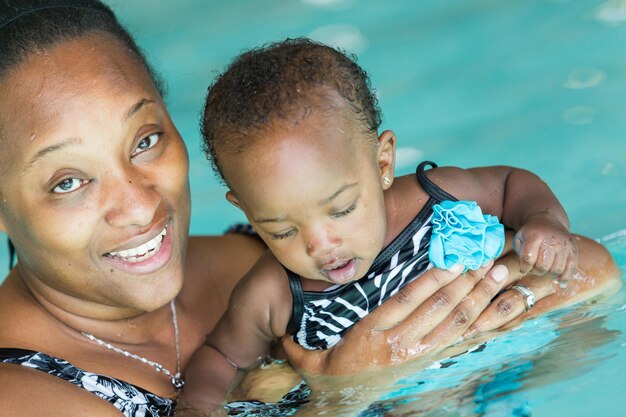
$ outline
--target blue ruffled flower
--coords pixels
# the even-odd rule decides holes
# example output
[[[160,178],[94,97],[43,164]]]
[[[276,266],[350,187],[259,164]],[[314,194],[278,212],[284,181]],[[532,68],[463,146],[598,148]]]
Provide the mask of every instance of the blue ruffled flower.
[[[447,200],[433,206],[432,231],[429,252],[430,261],[438,268],[447,269],[456,264],[465,265],[464,272],[468,269],[475,270],[501,254],[505,241],[504,228],[496,216],[488,215],[483,215],[481,210],[477,203],[472,201],[451,201]]]

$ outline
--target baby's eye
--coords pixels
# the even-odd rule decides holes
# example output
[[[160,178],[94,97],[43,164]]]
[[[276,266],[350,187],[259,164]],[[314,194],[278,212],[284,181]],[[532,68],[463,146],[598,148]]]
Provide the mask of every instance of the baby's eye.
[[[78,178],[66,178],[59,183],[51,190],[55,193],[63,194],[72,192],[76,190],[89,181],[85,180],[82,180]]]
[[[272,234],[271,237],[272,240],[279,240],[287,238],[294,235],[295,233],[295,229],[291,229],[283,233],[276,234]]]
[[[356,207],[356,203],[355,203],[351,205],[351,206],[344,210],[339,212],[333,213],[332,216],[333,217],[337,218],[346,216],[347,215],[354,211]]]
[[[155,146],[160,140],[161,132],[156,132],[158,133],[153,133],[141,139],[137,146],[136,150],[133,154],[133,157]]]

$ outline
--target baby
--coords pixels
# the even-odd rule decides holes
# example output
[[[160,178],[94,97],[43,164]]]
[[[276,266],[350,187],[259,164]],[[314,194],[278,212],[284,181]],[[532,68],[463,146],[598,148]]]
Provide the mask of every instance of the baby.
[[[576,253],[564,210],[547,186],[536,176],[526,171],[503,166],[466,169],[452,167],[438,168],[431,162],[420,163],[415,174],[394,178],[396,138],[392,131],[377,132],[382,119],[366,74],[353,59],[335,49],[307,39],[290,39],[241,54],[209,89],[204,111],[203,130],[205,149],[215,169],[229,188],[226,199],[241,209],[270,250],[239,283],[233,294],[227,311],[188,367],[186,401],[204,410],[220,404],[237,370],[249,367],[266,355],[273,341],[289,333],[298,344],[310,349],[329,349],[353,325],[405,285],[420,276],[439,258],[438,267],[461,262],[456,250],[440,247],[453,238],[434,230],[474,221],[482,231],[477,239],[488,244],[463,263],[475,269],[499,254],[502,248],[502,227],[494,217],[481,215],[480,209],[500,218],[505,226],[516,231],[515,248],[523,256],[522,270],[534,269],[565,278],[576,266]],[[436,253],[427,254],[437,241]]]

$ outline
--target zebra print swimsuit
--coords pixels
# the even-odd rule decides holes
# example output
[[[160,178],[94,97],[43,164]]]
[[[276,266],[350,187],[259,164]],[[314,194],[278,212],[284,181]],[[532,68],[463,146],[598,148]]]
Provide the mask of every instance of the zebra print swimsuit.
[[[411,282],[433,266],[428,257],[431,230],[432,206],[444,200],[458,200],[442,190],[427,178],[424,172],[426,166],[437,167],[433,162],[425,161],[416,168],[416,176],[419,184],[430,196],[429,200],[407,227],[377,256],[368,273],[362,279],[342,285],[335,285],[321,292],[303,291],[300,277],[287,269],[293,300],[292,314],[287,329],[297,343],[308,349],[326,349],[335,345],[349,328],[376,308],[406,285]]]

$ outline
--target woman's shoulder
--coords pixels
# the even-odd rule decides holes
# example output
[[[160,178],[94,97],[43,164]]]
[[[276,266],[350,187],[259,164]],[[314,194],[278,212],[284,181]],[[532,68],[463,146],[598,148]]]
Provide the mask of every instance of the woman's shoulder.
[[[120,416],[120,411],[111,404],[105,401],[93,393],[76,385],[70,384],[65,380],[41,371],[14,364],[0,363],[0,384],[3,388],[0,392],[0,402],[2,406],[2,411],[12,416],[50,415],[50,411],[54,410],[54,415],[72,416],[81,417],[85,415],[96,415],[100,417],[112,416],[110,417]]]
[[[267,250],[264,244],[260,239],[244,234],[230,233],[225,235],[209,236],[192,236],[189,240],[186,257],[186,271],[187,277],[206,279],[215,274],[219,275],[221,279],[240,279],[260,257]]]

